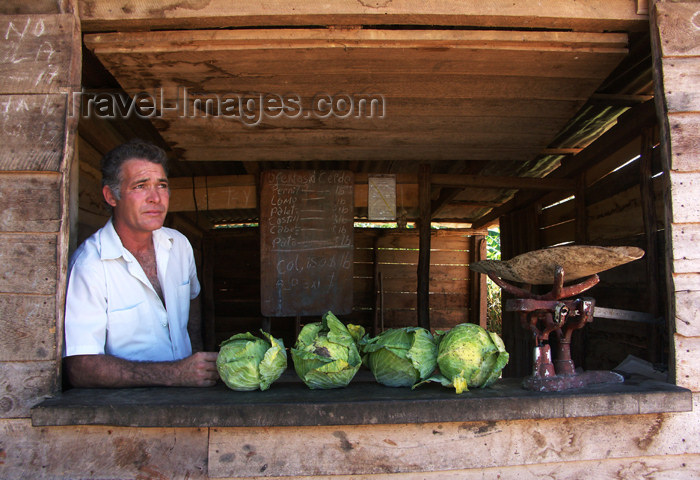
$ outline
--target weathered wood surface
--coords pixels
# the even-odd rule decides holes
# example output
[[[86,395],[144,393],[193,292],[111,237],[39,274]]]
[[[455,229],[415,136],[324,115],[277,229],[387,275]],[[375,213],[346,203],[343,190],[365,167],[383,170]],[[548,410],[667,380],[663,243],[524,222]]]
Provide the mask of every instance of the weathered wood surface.
[[[687,223],[685,224],[675,224],[671,225],[671,229],[673,245],[678,248],[673,250],[674,272],[679,274],[686,273],[700,272],[700,224]]]
[[[22,480],[53,479],[108,478],[194,480],[207,478],[207,429],[149,428],[142,429],[94,426],[89,427],[33,428],[28,420],[0,420],[0,477]]]
[[[654,477],[674,479],[694,478],[700,475],[700,455],[693,454],[679,455],[649,456],[570,462],[558,462],[554,461],[542,464],[468,469],[457,468],[453,470],[429,471],[414,473],[384,473],[361,477],[376,480],[483,480],[484,478],[507,479],[515,478],[525,480],[578,480],[590,477],[593,471],[598,478],[617,479],[624,479]],[[285,480],[327,480],[329,476],[298,476],[284,476]],[[332,480],[356,480],[360,477],[353,475],[333,475]],[[260,480],[260,476],[246,477],[250,480]],[[235,477],[225,477],[230,479]]]
[[[677,333],[674,337],[675,363],[676,383],[680,386],[696,392],[700,391],[700,337],[685,337]]]
[[[0,338],[0,361],[54,360],[57,354],[56,342],[55,297],[51,295],[26,295],[0,294],[0,330],[2,334]]]
[[[232,3],[219,0],[200,5],[187,5],[174,1],[155,3],[148,2],[125,5],[121,0],[100,1],[83,0],[79,2],[81,21],[86,31],[162,28],[209,28],[239,26],[284,25],[346,25],[379,24],[458,25],[498,27],[516,27],[571,28],[586,31],[623,30],[629,29],[644,30],[647,26],[647,15],[638,14],[635,2],[625,0],[577,2],[573,1],[558,2],[545,8],[538,2],[531,0],[516,3],[501,1],[473,4],[469,2],[457,4],[447,1],[426,3],[414,0],[410,1],[375,3],[359,3],[345,0],[323,9],[311,4],[300,4],[288,1],[277,2],[272,6],[264,6],[254,1]]]
[[[376,451],[373,457],[382,457],[379,473],[361,477],[380,480],[457,479],[507,478],[576,480],[588,477],[592,471],[604,478],[639,478],[666,474],[667,478],[693,478],[700,473],[700,454],[690,440],[694,431],[684,426],[691,418],[685,414],[679,420],[660,415],[636,417],[615,417],[612,425],[598,419],[568,422],[562,426],[539,422],[432,424],[383,428],[347,427],[340,429],[303,429],[293,436],[301,441],[284,444],[284,440],[294,429],[222,429],[212,432],[212,444],[207,448],[208,429],[92,427],[32,428],[27,420],[0,420],[0,433],[3,456],[0,467],[3,477],[32,480],[46,478],[83,478],[99,474],[113,478],[165,478],[180,479],[229,478],[275,478],[283,468],[293,480],[322,480],[332,475],[340,480],[358,479],[358,471],[370,460],[368,452]],[[627,439],[610,443],[609,438],[618,439],[621,432],[631,432]],[[280,463],[267,463],[267,468],[260,471],[272,455],[281,459]],[[411,455],[413,472],[406,472],[405,466]],[[245,465],[244,471],[233,471],[240,463]],[[279,451],[269,447],[282,441]],[[490,454],[484,450],[491,447],[498,449]],[[597,428],[602,429],[600,434],[590,433]],[[574,457],[595,457],[586,461]]]
[[[700,337],[700,310],[698,307],[698,291],[676,291],[675,296],[675,326],[676,332],[684,337]]]
[[[476,422],[389,426],[307,427],[271,429],[242,428],[234,429],[212,428],[210,433],[209,474],[212,478],[299,475],[321,475],[344,474],[362,475],[492,467],[539,465],[555,462],[574,462],[676,454],[700,454],[700,446],[696,440],[700,434],[697,411],[683,414],[662,414],[633,417],[622,416],[569,419],[564,422],[557,420],[490,422]],[[303,454],[290,455],[290,445],[303,445]]]
[[[691,133],[697,123],[700,100],[698,93],[700,60],[697,56],[700,34],[698,23],[700,16],[700,5],[696,2],[655,2],[651,11],[652,41],[657,108],[661,118],[661,144],[663,148],[663,160],[668,172],[666,199],[667,204],[666,227],[667,278],[669,295],[674,298],[669,305],[669,317],[677,320],[668,333],[674,340],[671,367],[679,384],[689,385],[697,391],[700,387],[697,381],[697,358],[700,347],[694,315],[690,311],[700,303],[700,269],[695,267],[696,245],[693,224],[700,222],[700,208],[697,195],[700,171],[700,149],[693,139],[696,133]],[[687,229],[688,235],[680,235]]]
[[[39,402],[54,394],[58,387],[58,372],[56,366],[56,362],[52,360],[39,362],[3,362],[0,371],[0,418],[7,418],[28,417],[30,409]]]
[[[697,66],[700,62],[695,56],[690,58],[676,58],[664,59],[663,64],[663,79],[666,90],[666,101],[668,105],[669,113],[676,112],[683,112],[696,111],[700,110],[700,94],[697,90],[696,86],[700,80],[700,73],[697,72]]]
[[[662,1],[655,3],[659,34],[662,40],[660,44],[661,53],[664,57],[685,56],[695,56],[700,55],[700,28],[698,28],[698,14],[700,7],[697,2],[689,1],[684,2]],[[695,93],[691,91],[687,93]]]
[[[5,15],[47,14],[55,14],[62,13],[62,6],[54,0],[36,0],[32,2],[28,2],[21,0],[6,0],[0,7],[0,14]]]
[[[681,172],[697,172],[700,168],[698,160],[698,145],[700,145],[700,117],[696,114],[691,113],[689,114],[675,114],[669,115],[669,124],[671,132],[671,147],[672,155],[670,168],[673,170]],[[694,68],[700,68],[700,61],[696,61]],[[700,84],[700,77],[696,83],[696,85]],[[700,102],[697,109],[700,110]]]
[[[700,172],[684,173],[670,171],[671,193],[674,207],[672,222],[679,224],[700,222],[700,204],[697,200],[697,193],[700,189]]]
[[[49,295],[56,293],[57,269],[56,235],[46,234],[10,234],[0,233],[0,256],[3,266],[0,272],[0,291],[7,293],[31,293]]]
[[[79,88],[72,81],[70,72],[72,55],[71,37],[75,19],[72,14],[62,14],[58,15],[16,15],[0,17],[0,33],[2,40],[0,44],[0,94],[52,93],[66,93],[71,88]]]
[[[61,180],[59,175],[51,174],[8,173],[0,172],[0,232],[58,232],[60,224],[60,210],[59,187]]]
[[[0,151],[0,170],[47,171],[59,171],[65,139],[66,96],[57,94],[39,95],[18,95],[0,95],[0,137],[3,147]]]

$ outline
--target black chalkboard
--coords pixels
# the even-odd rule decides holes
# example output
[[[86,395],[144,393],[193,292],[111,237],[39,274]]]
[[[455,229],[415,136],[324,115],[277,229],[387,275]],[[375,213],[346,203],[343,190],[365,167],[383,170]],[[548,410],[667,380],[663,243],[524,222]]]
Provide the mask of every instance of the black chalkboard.
[[[260,188],[261,290],[261,311],[264,316],[309,316],[320,315],[330,310],[338,314],[348,314],[352,312],[353,266],[354,175],[349,171],[293,170],[270,170],[262,173]]]

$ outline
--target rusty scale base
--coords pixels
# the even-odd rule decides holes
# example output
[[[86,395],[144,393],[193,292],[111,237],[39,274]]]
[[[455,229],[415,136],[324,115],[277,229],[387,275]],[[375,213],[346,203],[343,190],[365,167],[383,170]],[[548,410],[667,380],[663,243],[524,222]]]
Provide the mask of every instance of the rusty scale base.
[[[542,295],[533,294],[527,289],[516,287],[491,273],[487,274],[502,289],[518,297],[506,301],[505,310],[519,313],[521,325],[533,335],[535,342],[533,374],[523,380],[523,389],[545,392],[562,391],[583,387],[590,384],[611,383],[620,383],[624,380],[621,375],[610,371],[584,371],[575,367],[571,357],[571,338],[574,331],[593,321],[595,299],[588,297],[579,297],[572,299],[600,282],[598,275],[592,275],[574,285],[564,286],[564,270],[559,265],[555,270],[553,287],[551,291]],[[553,333],[556,337],[556,349],[553,358],[548,336]]]

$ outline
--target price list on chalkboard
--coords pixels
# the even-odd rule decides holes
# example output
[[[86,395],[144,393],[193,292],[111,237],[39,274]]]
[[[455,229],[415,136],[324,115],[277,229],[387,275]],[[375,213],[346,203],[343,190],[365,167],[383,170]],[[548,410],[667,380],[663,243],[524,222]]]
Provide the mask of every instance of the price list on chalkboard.
[[[297,170],[270,170],[262,173],[260,189],[261,287],[261,311],[264,316],[309,316],[320,315],[330,310],[337,314],[349,314],[352,310],[353,286],[353,265],[354,175],[349,171]]]

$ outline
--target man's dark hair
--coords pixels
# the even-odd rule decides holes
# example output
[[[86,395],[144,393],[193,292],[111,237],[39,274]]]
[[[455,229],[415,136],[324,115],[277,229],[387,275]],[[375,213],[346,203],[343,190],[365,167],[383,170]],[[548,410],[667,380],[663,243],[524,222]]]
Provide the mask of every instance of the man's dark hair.
[[[103,186],[109,186],[118,201],[120,198],[120,189],[122,178],[122,165],[127,161],[133,159],[143,159],[153,163],[160,164],[163,168],[167,177],[168,171],[168,159],[164,150],[157,146],[140,139],[132,139],[106,153],[101,161],[102,183]]]

